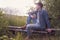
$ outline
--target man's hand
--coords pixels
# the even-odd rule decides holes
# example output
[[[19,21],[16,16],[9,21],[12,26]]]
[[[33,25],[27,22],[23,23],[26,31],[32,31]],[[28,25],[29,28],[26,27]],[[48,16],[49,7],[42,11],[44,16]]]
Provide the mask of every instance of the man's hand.
[[[35,14],[30,16],[32,17],[30,18],[34,18],[32,19],[36,18],[36,15]]]
[[[47,31],[49,32],[53,31],[52,30],[48,28]]]
[[[25,29],[26,27],[26,25],[22,26],[22,29]]]

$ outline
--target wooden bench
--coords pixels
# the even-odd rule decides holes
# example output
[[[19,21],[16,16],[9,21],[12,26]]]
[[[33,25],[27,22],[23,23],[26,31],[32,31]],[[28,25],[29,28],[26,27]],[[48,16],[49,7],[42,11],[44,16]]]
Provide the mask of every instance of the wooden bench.
[[[26,34],[27,30],[25,30],[20,27],[12,26],[10,26],[8,27],[10,31],[21,32],[25,32]],[[38,31],[36,30],[32,30],[32,33],[37,33],[40,34],[38,33],[47,34],[55,34],[55,31],[60,30],[60,29],[51,29],[52,31],[50,33],[46,31],[47,29],[43,31],[39,30]]]

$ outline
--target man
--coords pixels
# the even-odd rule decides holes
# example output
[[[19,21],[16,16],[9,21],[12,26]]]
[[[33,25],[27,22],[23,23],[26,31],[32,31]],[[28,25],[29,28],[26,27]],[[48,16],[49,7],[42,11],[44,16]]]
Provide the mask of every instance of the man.
[[[36,17],[37,13],[36,15],[35,11],[30,11],[32,12],[28,12],[28,17],[27,18],[26,25],[31,23],[31,20],[34,25],[36,22]]]
[[[37,21],[37,14],[35,10],[31,8],[28,13],[28,16],[26,21],[26,25],[22,26],[23,30],[24,29],[27,27],[25,26],[32,23],[33,24],[35,24]]]
[[[28,40],[31,35],[31,30],[39,30],[37,29],[43,30],[47,27],[48,28],[48,32],[51,32],[50,28],[50,24],[48,15],[47,11],[46,11],[41,8],[43,8],[43,4],[39,2],[37,3],[36,4],[36,11],[37,17],[36,15],[37,19],[36,17],[36,23],[32,24],[27,24],[26,26],[27,34],[27,38],[26,36],[25,40]],[[31,18],[35,18],[33,15]]]

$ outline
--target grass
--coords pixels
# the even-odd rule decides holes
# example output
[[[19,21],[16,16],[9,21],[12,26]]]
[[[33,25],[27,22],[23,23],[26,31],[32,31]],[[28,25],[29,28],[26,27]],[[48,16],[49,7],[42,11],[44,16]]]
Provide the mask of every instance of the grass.
[[[8,17],[7,15],[7,19],[8,19],[10,25],[17,26],[23,26],[24,25],[26,21],[26,17],[23,17],[19,16],[21,17],[15,16],[10,16]],[[42,35],[34,35],[30,36],[33,37],[29,39],[34,40],[60,40],[60,34],[58,35],[52,36],[44,35],[46,36]],[[16,32],[16,35],[14,35],[16,37],[10,37],[9,39],[8,35],[6,35],[1,36],[0,39],[1,40],[25,40],[23,39],[27,36],[24,34],[19,33],[21,32]],[[11,35],[9,35],[9,36],[13,36]],[[57,32],[57,34],[58,34],[58,33]]]
[[[60,40],[60,36],[50,36],[46,35],[44,36],[40,35],[36,35],[34,36],[30,36],[33,37],[29,39],[32,40]],[[23,36],[21,37],[17,37],[18,39],[16,40],[21,40],[20,38],[23,38],[22,40],[25,40],[24,39]]]

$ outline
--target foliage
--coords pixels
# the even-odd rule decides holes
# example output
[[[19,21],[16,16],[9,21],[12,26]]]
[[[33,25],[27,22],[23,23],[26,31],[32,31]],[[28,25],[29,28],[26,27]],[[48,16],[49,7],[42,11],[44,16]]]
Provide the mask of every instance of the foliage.
[[[3,11],[1,9],[0,12],[0,40],[3,40],[1,38],[4,38],[2,37],[1,36],[3,36],[5,34],[9,23],[8,22],[4,16]]]
[[[0,30],[7,27],[8,25],[8,21],[6,20],[2,11],[0,11]]]
[[[46,6],[45,4],[47,11],[48,9],[49,15],[52,19],[51,20],[51,22],[52,26],[56,28],[60,28],[60,7],[59,3],[60,5],[60,0],[45,0],[46,4]]]
[[[6,17],[8,21],[10,26],[21,26],[25,25],[26,21],[26,17],[24,16],[17,16],[11,15],[7,15],[7,17]]]
[[[16,16],[8,14],[3,14],[3,11],[0,10],[0,35],[2,35],[0,38],[1,39],[6,40],[22,40],[22,38],[21,34],[18,32],[17,33],[16,37],[14,38],[11,37],[10,39],[7,35],[4,35],[3,36],[4,32],[6,32],[2,30],[4,29],[5,31],[6,26],[7,28],[8,24],[11,26],[23,26],[26,22],[26,17],[24,16],[25,17],[20,16]],[[56,28],[60,28],[60,7],[59,3],[60,5],[60,0],[43,0],[47,3],[45,5],[50,17],[52,18],[51,21],[51,23],[52,27]],[[59,37],[55,37],[55,35],[54,37],[50,36],[53,37],[50,39],[55,40],[55,39],[56,38],[56,40],[58,40]],[[6,34],[8,34],[7,32]],[[39,36],[39,38],[40,38],[40,37]],[[42,37],[41,36],[41,38],[42,38]],[[45,38],[45,37],[44,36],[44,38]],[[35,40],[35,39],[34,38],[34,40]],[[20,38],[21,38],[21,39],[20,39]]]

